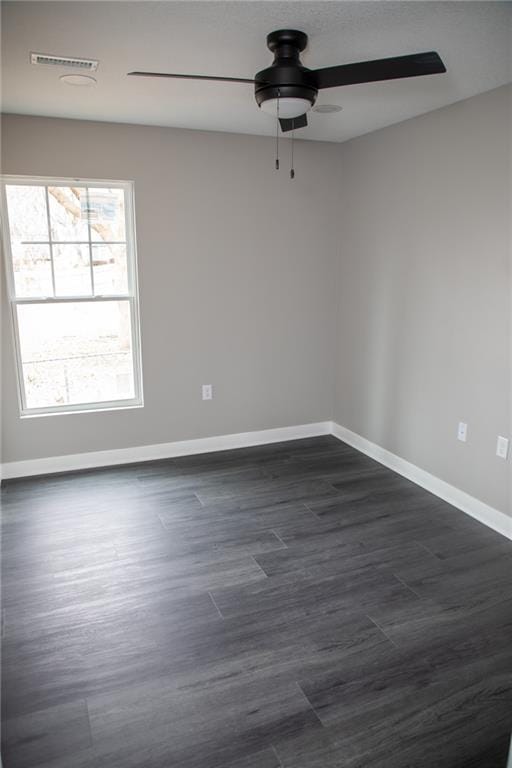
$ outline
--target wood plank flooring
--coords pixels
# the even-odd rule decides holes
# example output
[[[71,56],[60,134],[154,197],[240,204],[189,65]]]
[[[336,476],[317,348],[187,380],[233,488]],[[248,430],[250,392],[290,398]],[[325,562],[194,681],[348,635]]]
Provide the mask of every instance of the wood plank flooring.
[[[504,768],[512,722],[512,544],[457,510],[330,436],[252,448],[106,469],[6,482],[3,488],[2,553],[2,755],[5,768]]]

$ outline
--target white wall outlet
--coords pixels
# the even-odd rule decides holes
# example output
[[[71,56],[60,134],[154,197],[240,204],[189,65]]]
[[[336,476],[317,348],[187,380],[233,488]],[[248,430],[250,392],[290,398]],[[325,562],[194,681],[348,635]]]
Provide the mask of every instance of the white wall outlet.
[[[497,441],[496,455],[501,458],[507,459],[508,454],[509,442],[508,438],[502,436],[498,436]]]
[[[213,398],[213,386],[210,384],[203,384],[202,387],[202,400],[212,400]]]
[[[463,422],[459,422],[457,434],[457,438],[459,441],[466,442],[467,436],[467,424]]]

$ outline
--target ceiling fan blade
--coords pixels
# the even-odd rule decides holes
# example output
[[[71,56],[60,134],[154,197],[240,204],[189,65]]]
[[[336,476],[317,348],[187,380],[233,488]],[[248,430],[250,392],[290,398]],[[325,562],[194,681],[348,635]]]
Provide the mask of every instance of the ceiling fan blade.
[[[279,121],[281,128],[282,132],[287,132],[291,131],[295,129],[302,128],[307,126],[307,114],[302,115],[295,118],[285,119],[287,118],[280,118]]]
[[[436,51],[421,53],[362,62],[314,70],[313,73],[316,79],[316,84],[319,89],[385,80],[413,77],[446,72],[446,68]]]
[[[127,73],[130,76],[146,77],[167,78],[187,79],[209,81],[246,83],[253,84],[257,81],[252,79],[229,77],[221,77],[201,75],[180,74],[172,73],[148,72],[135,71]]]

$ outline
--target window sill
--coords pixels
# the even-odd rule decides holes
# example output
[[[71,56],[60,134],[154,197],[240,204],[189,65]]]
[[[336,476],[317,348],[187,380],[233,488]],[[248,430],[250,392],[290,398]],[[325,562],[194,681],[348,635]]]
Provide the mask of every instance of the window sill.
[[[134,410],[144,408],[144,402],[139,403],[132,403],[125,405],[108,405],[103,407],[89,406],[82,408],[78,408],[67,410],[58,410],[26,412],[21,412],[20,415],[21,420],[45,417],[62,416],[69,416],[76,415],[117,411]]]

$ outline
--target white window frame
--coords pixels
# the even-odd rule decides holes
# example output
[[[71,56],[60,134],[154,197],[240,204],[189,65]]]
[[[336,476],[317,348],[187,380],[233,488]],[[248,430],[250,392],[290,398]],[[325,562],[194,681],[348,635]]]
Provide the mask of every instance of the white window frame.
[[[134,203],[134,183],[130,181],[7,175],[1,175],[0,180],[0,206],[6,274],[7,295],[10,307],[11,323],[16,361],[18,399],[21,418],[50,415],[54,415],[136,408],[143,407],[142,364],[137,260]],[[124,190],[128,289],[126,294],[114,295],[72,296],[37,298],[16,297],[7,202],[6,187],[10,185],[43,186],[83,186],[99,188],[115,188]],[[129,301],[130,307],[134,387],[135,397],[127,399],[43,407],[27,407],[21,356],[20,338],[17,317],[17,306],[24,304],[55,304],[87,302],[121,301]],[[52,241],[50,225],[48,220],[48,231],[50,254],[52,254]],[[90,224],[88,224],[89,245],[91,242]],[[52,276],[53,274],[53,254],[52,256]]]

